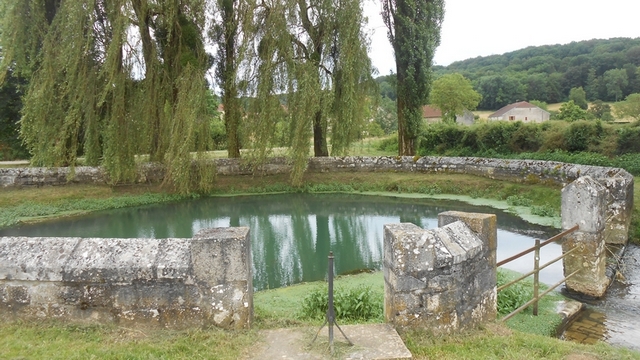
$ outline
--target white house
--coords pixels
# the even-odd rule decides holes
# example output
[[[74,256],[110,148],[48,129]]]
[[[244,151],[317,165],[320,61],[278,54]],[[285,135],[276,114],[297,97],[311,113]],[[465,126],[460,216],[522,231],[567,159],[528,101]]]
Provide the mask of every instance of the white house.
[[[550,113],[536,106],[525,101],[510,104],[505,106],[489,116],[488,120],[496,120],[517,121],[538,123],[549,120]]]

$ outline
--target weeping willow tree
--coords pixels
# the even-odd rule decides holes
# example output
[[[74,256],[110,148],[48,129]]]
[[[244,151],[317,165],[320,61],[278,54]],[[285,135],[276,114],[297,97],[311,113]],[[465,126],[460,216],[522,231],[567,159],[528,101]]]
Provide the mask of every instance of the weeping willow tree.
[[[86,163],[92,165],[102,164],[114,183],[133,180],[136,176],[135,165],[136,155],[149,154],[151,160],[164,163],[166,167],[165,184],[181,192],[207,189],[212,170],[202,162],[192,162],[192,152],[196,151],[200,160],[210,141],[206,96],[205,72],[211,65],[210,56],[205,52],[202,34],[205,27],[205,0],[78,0],[72,1],[50,0],[18,0],[4,3],[2,11],[2,47],[10,50],[3,59],[3,74],[9,67],[29,76],[30,84],[24,98],[20,134],[31,154],[33,165],[50,166],[75,166],[78,155],[84,155]]]
[[[264,27],[256,27],[253,63],[249,67],[253,102],[250,119],[249,134],[260,159],[266,156],[273,143],[277,123],[284,118],[288,126],[290,156],[293,163],[292,181],[300,184],[308,160],[310,140],[312,137],[314,156],[329,156],[328,137],[330,141],[332,155],[343,155],[360,133],[366,114],[366,97],[372,95],[375,86],[371,77],[371,66],[367,51],[367,41],[362,30],[364,25],[360,0],[261,0],[256,4],[255,21]]]
[[[444,0],[382,0],[383,6],[383,18],[388,30],[388,37],[393,47],[396,61],[397,81],[397,103],[399,155],[415,155],[416,144],[422,119],[422,105],[426,104],[429,94],[432,80],[431,69],[433,57],[436,49],[440,42],[440,30],[444,15]]]

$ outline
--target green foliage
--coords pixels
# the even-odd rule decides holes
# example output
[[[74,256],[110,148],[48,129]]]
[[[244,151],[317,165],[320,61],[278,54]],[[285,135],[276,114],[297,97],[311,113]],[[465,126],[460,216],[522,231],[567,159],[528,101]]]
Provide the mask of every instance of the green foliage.
[[[477,127],[477,141],[479,150],[487,150],[491,149],[496,151],[498,153],[503,154],[511,152],[510,147],[514,134],[523,123],[520,122],[493,121],[484,124],[481,126]]]
[[[19,139],[19,127],[20,113],[22,106],[21,96],[24,85],[24,80],[19,79],[9,74],[5,79],[4,83],[0,84],[0,160],[28,159],[29,155],[27,151]]]
[[[587,110],[588,108],[588,103],[586,97],[586,93],[582,87],[575,87],[570,90],[569,95],[569,100],[572,101],[583,110]]]
[[[604,121],[613,121],[614,119],[611,113],[612,110],[610,105],[605,103],[600,100],[595,100],[591,106],[588,110],[588,114],[590,114],[596,119]]]
[[[398,149],[398,137],[393,135],[391,136],[386,138],[382,140],[378,143],[377,149],[382,150],[380,151],[392,152],[397,153]]]
[[[497,299],[497,310],[500,315],[507,315],[523,305],[533,298],[533,286],[531,281],[520,281],[498,292]],[[499,287],[511,281],[512,277],[499,269],[497,273],[497,286]]]
[[[590,145],[597,145],[599,142],[599,137],[601,133],[599,132],[597,123],[590,121],[577,121],[572,123],[567,129],[565,133],[565,142],[567,150],[571,152],[577,152],[589,150]]]
[[[617,150],[617,154],[640,153],[640,127],[623,127],[618,129]]]
[[[4,206],[0,208],[0,227],[6,227],[18,224],[23,219],[43,218],[68,214],[73,214],[104,210],[171,202],[185,199],[187,197],[181,195],[159,194],[146,193],[134,196],[115,196],[107,199],[73,198],[43,203],[32,202],[24,203],[12,206]]]
[[[370,287],[361,286],[356,288],[344,289],[338,287],[334,289],[334,307],[336,320],[359,321],[366,321],[378,319],[382,319],[383,314],[382,303],[382,297],[374,293]],[[309,293],[302,301],[301,315],[303,318],[316,319],[324,319],[328,308],[328,293],[326,288],[317,288]]]
[[[640,122],[640,93],[635,93],[627,96],[625,100],[614,105],[614,109],[616,114],[619,118],[623,118],[628,117],[632,118],[636,121]]]
[[[546,102],[537,100],[531,100],[528,102],[546,111],[548,111],[548,105]]]
[[[506,200],[508,205],[513,206],[531,206],[533,203],[533,201],[525,197],[524,197],[517,195],[512,195],[506,198]]]
[[[560,213],[558,209],[557,209],[552,206],[545,204],[546,205],[535,206],[537,205],[532,206],[531,209],[531,213],[534,215],[545,217],[555,217],[559,216]]]
[[[49,1],[17,1],[5,6],[3,13],[2,49],[13,49],[4,55],[1,72],[13,67],[30,82],[24,97],[20,134],[32,157],[32,164],[44,166],[74,166],[82,153],[87,165],[103,165],[112,183],[131,182],[135,177],[135,154],[150,154],[150,160],[164,162],[167,169],[166,185],[183,193],[207,189],[202,170],[192,171],[192,151],[202,152],[210,146],[209,125],[205,118],[207,89],[204,76],[211,63],[204,49],[204,3],[199,0],[159,3],[97,0],[93,3]],[[140,46],[132,46],[127,42],[132,36],[140,39]]]
[[[503,54],[481,57],[455,62],[445,67],[438,67],[437,74],[460,73],[471,80],[483,98],[478,108],[485,110],[496,110],[507,104],[526,99],[535,99],[549,103],[558,103],[570,98],[570,90],[582,87],[587,100],[617,101],[632,93],[640,93],[640,83],[637,68],[639,64],[634,55],[640,45],[640,38],[616,38],[575,42],[569,44],[531,47]]]
[[[382,97],[374,113],[374,120],[383,130],[386,135],[396,132],[398,128],[397,110],[397,106],[396,101],[392,100],[387,97]]]
[[[444,0],[427,1],[407,0],[385,0],[382,4],[383,9],[382,14],[395,55],[397,75],[398,117],[399,155],[415,155],[417,148],[417,142],[422,121],[422,106],[428,100],[432,80],[431,67],[435,51],[440,42],[440,30],[444,15]]]
[[[579,106],[575,104],[573,100],[570,101],[562,104],[560,108],[559,112],[556,116],[555,119],[561,120],[565,120],[570,122],[572,121],[583,120],[587,118],[587,112]]]
[[[446,74],[434,81],[432,90],[430,96],[430,103],[434,105],[442,111],[444,121],[455,122],[456,115],[462,115],[466,111],[475,110],[481,99],[481,95],[473,89],[471,82],[459,73],[453,73],[451,74]]]

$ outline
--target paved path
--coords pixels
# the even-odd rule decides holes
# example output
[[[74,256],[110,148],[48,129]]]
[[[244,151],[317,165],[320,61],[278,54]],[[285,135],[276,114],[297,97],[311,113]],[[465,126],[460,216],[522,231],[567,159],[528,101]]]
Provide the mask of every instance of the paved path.
[[[369,324],[365,325],[346,325],[341,327],[347,337],[353,342],[355,346],[349,346],[340,331],[334,327],[334,356],[332,357],[329,350],[328,329],[325,325],[317,339],[312,344],[312,340],[318,329],[308,328],[294,328],[267,330],[261,332],[263,340],[247,359],[268,359],[299,360],[352,359],[382,360],[387,359],[411,359],[412,356],[395,330],[387,324]]]
[[[27,160],[17,160],[13,161],[0,161],[0,166],[8,166],[27,165],[27,166],[31,163]]]

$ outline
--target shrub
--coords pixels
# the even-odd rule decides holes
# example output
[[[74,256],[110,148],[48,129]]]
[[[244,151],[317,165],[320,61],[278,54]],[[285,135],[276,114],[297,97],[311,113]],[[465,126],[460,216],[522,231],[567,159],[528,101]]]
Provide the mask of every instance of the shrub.
[[[513,134],[522,124],[521,122],[515,122],[493,121],[495,122],[490,122],[480,125],[477,129],[477,145],[479,150],[485,150],[492,149],[501,154],[506,154],[511,153],[509,145],[511,141]]]
[[[334,288],[334,307],[336,319],[355,321],[364,321],[376,319],[381,319],[383,314],[383,299],[376,297],[370,287],[364,286],[360,286],[346,291],[340,288]],[[301,316],[305,318],[314,319],[324,319],[328,308],[328,294],[326,288],[317,288],[303,299],[302,304]]]
[[[600,133],[596,123],[591,121],[574,121],[565,132],[565,137],[566,147],[568,151],[573,152],[586,151],[590,146],[597,146],[599,143],[599,135]]]
[[[542,144],[542,128],[538,124],[530,123],[520,125],[512,135],[509,141],[509,146],[510,152],[516,153],[527,152],[534,152],[539,150]]]
[[[441,155],[452,149],[461,148],[467,132],[468,132],[468,128],[456,124],[442,123],[435,123],[425,127],[420,142],[420,147],[418,153],[421,155],[437,154]]]
[[[533,298],[533,292],[531,282],[521,281],[498,292],[497,297],[497,310],[500,315],[506,315],[512,312]],[[499,287],[507,283],[512,280],[506,273],[498,269],[497,276],[497,286]]]
[[[397,153],[398,151],[398,140],[397,133],[393,135],[388,137],[380,141],[377,146],[377,150],[388,152],[393,152]]]
[[[635,153],[640,153],[640,127],[627,127],[629,126],[618,129],[618,134],[616,154],[620,154]]]
[[[513,206],[531,206],[533,202],[533,201],[527,198],[519,196],[520,195],[512,195],[506,198],[506,200],[508,205]]]

